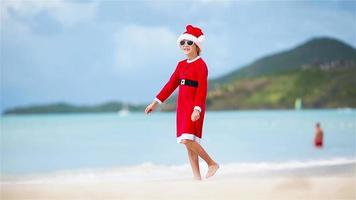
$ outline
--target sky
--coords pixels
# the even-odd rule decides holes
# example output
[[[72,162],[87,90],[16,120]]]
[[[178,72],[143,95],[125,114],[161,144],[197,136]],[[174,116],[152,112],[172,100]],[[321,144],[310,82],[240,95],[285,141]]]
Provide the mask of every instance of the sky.
[[[183,53],[177,47],[176,40],[180,34],[184,32],[186,24],[191,24],[202,29],[206,38],[202,55],[208,66],[210,79],[221,76],[246,65],[261,57],[290,49],[315,37],[332,37],[356,47],[356,1],[214,1],[210,0],[188,1],[117,1],[113,0],[99,1],[69,1],[61,0],[39,1],[1,0],[0,4],[1,10],[1,46],[0,53],[1,75],[1,111],[18,106],[36,105],[63,102],[79,105],[93,105],[113,101],[120,101],[132,103],[150,103],[169,78],[176,66],[177,62],[185,58]]]

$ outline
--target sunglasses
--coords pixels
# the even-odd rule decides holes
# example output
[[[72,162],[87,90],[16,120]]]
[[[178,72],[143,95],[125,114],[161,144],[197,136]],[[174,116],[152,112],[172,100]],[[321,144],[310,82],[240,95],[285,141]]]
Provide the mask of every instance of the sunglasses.
[[[181,47],[182,46],[186,44],[190,46],[191,46],[195,43],[193,41],[187,40],[184,40],[180,41],[180,43]]]

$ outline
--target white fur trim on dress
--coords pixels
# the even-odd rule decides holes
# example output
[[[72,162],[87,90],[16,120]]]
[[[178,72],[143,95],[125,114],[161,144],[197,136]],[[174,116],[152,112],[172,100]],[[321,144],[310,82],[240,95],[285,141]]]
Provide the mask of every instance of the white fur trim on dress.
[[[200,138],[194,135],[195,134],[187,133],[183,133],[182,135],[177,138],[177,143],[181,143],[183,139],[186,139],[195,141],[199,143],[200,143]]]
[[[160,104],[162,104],[162,101],[160,100],[156,97],[155,100],[156,101]]]
[[[202,41],[203,41],[205,37],[203,35],[198,38],[193,35],[187,33],[183,33],[185,34],[182,34],[178,37],[177,42],[178,47],[180,48],[180,41],[185,40],[189,40],[194,42],[200,49],[202,52]]]
[[[191,63],[199,59],[201,57],[199,56],[195,57],[194,59],[190,60],[187,59],[187,63]]]
[[[200,106],[196,106],[195,105],[194,110],[198,110],[200,113],[201,111],[202,110]]]

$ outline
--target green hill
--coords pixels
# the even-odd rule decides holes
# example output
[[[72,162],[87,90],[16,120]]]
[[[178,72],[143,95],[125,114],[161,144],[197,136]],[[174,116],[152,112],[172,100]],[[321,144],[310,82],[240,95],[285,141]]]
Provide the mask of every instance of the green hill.
[[[309,68],[301,70],[295,70],[278,74],[265,76],[257,76],[249,78],[241,78],[218,87],[210,91],[208,97],[208,106],[210,110],[231,109],[254,109],[293,108],[294,104],[296,98],[302,98],[303,102],[305,108],[327,108],[350,107],[356,107],[356,75],[356,64],[349,68],[334,69],[330,71],[322,70],[318,68]]]
[[[36,114],[59,113],[93,113],[112,112],[116,112],[124,108],[129,110],[132,111],[138,111],[142,112],[145,108],[144,105],[138,105],[124,104],[120,102],[108,102],[103,104],[88,106],[83,106],[73,105],[66,103],[56,103],[45,105],[33,105],[20,107],[16,107],[11,109],[6,110],[3,114],[7,115],[8,114]]]
[[[239,78],[259,76],[260,75],[269,75],[289,71],[295,69],[300,69],[302,65],[309,64],[314,64],[329,63],[334,61],[347,60],[351,61],[356,62],[356,51],[353,47],[338,40],[330,38],[324,37],[312,39],[290,50],[285,51],[261,58],[250,64],[241,68],[231,72],[226,75],[211,81],[211,85],[213,86],[217,84],[225,83]]]
[[[293,49],[262,58],[249,65],[209,82],[210,88],[208,98],[208,105],[209,109],[217,110],[222,109],[249,109],[272,108],[293,108],[295,99],[301,97],[305,108],[326,108],[349,107],[356,107],[356,50],[352,47],[338,40],[329,38],[315,38]]]

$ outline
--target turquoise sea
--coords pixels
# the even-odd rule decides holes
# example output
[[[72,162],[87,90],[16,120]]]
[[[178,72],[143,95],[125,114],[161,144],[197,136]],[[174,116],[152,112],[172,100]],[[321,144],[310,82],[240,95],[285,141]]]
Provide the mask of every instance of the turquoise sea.
[[[147,115],[143,113],[131,113],[122,116],[115,113],[103,114],[61,114],[39,115],[10,115],[1,117],[1,175],[26,175],[48,173],[66,170],[99,169],[136,166],[148,163],[152,165],[175,166],[186,165],[188,161],[187,154],[184,146],[176,143],[175,132],[175,113],[165,113],[157,112]],[[339,109],[337,110],[308,110],[298,111],[290,110],[256,111],[229,111],[207,112],[203,130],[203,139],[201,143],[215,160],[223,164],[248,164],[256,166],[258,164],[271,165],[284,163],[291,167],[306,163],[313,165],[321,165],[338,162],[356,162],[356,109]],[[321,149],[314,148],[313,144],[314,126],[315,122],[320,122],[325,134],[325,146]]]

